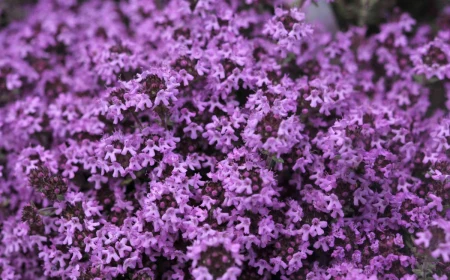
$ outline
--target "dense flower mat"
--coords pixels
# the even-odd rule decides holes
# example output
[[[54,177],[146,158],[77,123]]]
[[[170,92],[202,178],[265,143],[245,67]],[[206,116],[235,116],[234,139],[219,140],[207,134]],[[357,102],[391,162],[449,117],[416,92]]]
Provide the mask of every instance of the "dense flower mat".
[[[12,22],[0,30],[0,224],[0,279],[400,279],[446,279],[450,275],[449,120],[445,94],[450,93],[450,13],[445,9],[434,25],[417,24],[409,15],[394,10],[388,22],[372,33],[360,26],[334,34],[305,22],[304,7],[271,0],[109,1],[41,0],[29,10],[24,20]],[[445,100],[432,106],[430,96],[438,94]]]

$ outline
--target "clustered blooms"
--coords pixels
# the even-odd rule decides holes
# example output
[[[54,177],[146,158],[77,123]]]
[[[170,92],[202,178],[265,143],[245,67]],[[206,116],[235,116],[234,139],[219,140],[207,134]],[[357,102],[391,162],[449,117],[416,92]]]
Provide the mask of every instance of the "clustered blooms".
[[[450,96],[450,10],[443,10],[436,28],[415,22],[409,15],[396,11],[374,34],[359,26],[334,35],[305,21],[304,7],[294,7],[281,0],[232,0],[110,1],[42,0],[33,6],[24,20],[11,23],[0,30],[1,55],[0,60],[0,267],[1,279],[402,279],[446,279],[450,272],[450,133],[449,102],[434,110],[429,97],[441,93],[445,99]]]

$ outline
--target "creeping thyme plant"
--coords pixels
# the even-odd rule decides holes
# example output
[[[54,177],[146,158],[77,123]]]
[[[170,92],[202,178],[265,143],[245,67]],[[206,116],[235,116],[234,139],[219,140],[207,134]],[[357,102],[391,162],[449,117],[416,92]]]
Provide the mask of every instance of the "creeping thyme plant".
[[[442,9],[434,24],[418,21],[402,10],[392,9],[376,31],[361,25],[333,33],[306,20],[305,10],[317,3],[309,1],[259,0],[89,0],[41,0],[25,8],[22,17],[0,25],[0,279],[223,279],[373,279],[446,279],[450,273],[450,120],[450,9]],[[435,94],[443,97],[435,104]]]

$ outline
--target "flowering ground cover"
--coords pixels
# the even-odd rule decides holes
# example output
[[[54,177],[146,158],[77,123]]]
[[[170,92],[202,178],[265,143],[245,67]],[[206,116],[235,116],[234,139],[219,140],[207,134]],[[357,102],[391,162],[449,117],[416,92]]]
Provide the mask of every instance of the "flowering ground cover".
[[[450,80],[450,9],[442,9],[434,22],[423,22],[398,9],[393,9],[376,31],[359,25],[334,33],[304,20],[309,1],[293,5],[283,0],[183,0],[160,1],[136,0],[121,1],[41,0],[25,8],[22,17],[0,23],[0,279],[307,279],[446,279],[450,272],[450,116]]]

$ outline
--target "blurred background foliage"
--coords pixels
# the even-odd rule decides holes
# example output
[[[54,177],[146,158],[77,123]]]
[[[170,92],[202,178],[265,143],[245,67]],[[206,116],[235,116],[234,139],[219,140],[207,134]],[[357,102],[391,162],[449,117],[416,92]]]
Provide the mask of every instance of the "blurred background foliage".
[[[445,5],[450,3],[450,0],[336,0],[331,5],[340,29],[345,31],[349,26],[356,25],[367,25],[370,32],[376,32],[380,24],[384,22],[395,9],[396,7],[402,11],[407,12],[420,22],[432,22],[437,16],[439,12]],[[37,2],[39,0],[0,0],[0,28],[3,28],[13,21],[24,17],[25,13],[26,7]],[[303,2],[306,0],[294,0],[294,2]],[[326,0],[312,0],[316,2],[323,2]],[[114,0],[117,2],[127,0]]]
[[[31,5],[37,2],[37,0],[0,0],[0,29],[1,29],[5,27],[13,21],[18,20],[19,20],[25,16],[25,11],[27,6]]]
[[[355,25],[367,25],[369,28],[369,32],[374,33],[378,31],[380,24],[386,21],[390,14],[397,10],[408,13],[419,22],[433,23],[444,6],[450,3],[448,0],[337,0],[331,5],[335,14],[340,29],[345,30],[350,26]]]

